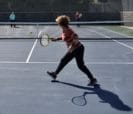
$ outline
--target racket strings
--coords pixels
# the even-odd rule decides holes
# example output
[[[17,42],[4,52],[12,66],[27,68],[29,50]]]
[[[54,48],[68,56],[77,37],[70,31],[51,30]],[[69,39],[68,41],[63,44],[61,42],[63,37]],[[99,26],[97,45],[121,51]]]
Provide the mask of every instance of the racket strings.
[[[43,46],[47,46],[49,44],[49,40],[47,39],[42,38],[41,41],[41,45]]]
[[[38,35],[40,39],[40,44],[45,47],[49,45],[48,44],[50,43],[50,36],[47,34],[43,34],[45,33],[40,32],[40,34]]]

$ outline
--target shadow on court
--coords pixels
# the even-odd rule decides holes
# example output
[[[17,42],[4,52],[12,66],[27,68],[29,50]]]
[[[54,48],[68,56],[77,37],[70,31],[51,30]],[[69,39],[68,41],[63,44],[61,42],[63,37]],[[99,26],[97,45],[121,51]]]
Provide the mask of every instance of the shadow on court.
[[[119,97],[118,95],[108,90],[102,89],[100,85],[98,84],[97,84],[93,87],[89,87],[89,86],[87,87],[74,84],[60,81],[53,81],[54,83],[58,83],[66,85],[77,88],[85,90],[87,90],[87,91],[83,93],[83,95],[77,97],[84,97],[84,100],[87,100],[85,98],[86,95],[95,94],[99,97],[100,101],[98,101],[102,103],[106,103],[110,104],[111,107],[117,110],[122,111],[132,111],[132,108],[124,103]],[[84,105],[88,104],[87,103],[87,102],[88,101],[84,101],[86,102]],[[80,106],[79,104],[78,106]],[[91,92],[88,92],[89,91]],[[73,104],[73,101],[72,102]]]

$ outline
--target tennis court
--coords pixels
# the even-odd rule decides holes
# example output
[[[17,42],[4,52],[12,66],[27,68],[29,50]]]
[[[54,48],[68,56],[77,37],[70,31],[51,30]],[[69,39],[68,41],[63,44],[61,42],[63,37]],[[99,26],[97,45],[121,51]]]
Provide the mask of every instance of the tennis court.
[[[74,59],[69,63],[58,76],[57,82],[51,82],[51,78],[45,73],[49,70],[54,70],[57,66],[61,57],[64,55],[67,50],[66,45],[62,42],[52,42],[45,48],[41,46],[38,39],[36,39],[37,33],[41,30],[49,34],[53,37],[59,36],[61,32],[60,28],[54,25],[36,26],[30,25],[26,26],[22,25],[18,25],[17,28],[12,28],[8,25],[2,25],[0,31],[1,36],[0,45],[0,110],[0,114],[45,114],[43,113],[50,114],[82,114],[80,113],[89,114],[87,113],[96,114],[102,113],[115,114],[132,114],[133,102],[132,96],[133,96],[132,84],[133,78],[132,76],[133,72],[133,40],[126,40],[126,38],[132,38],[133,36],[129,36],[127,35],[102,26],[71,26],[79,35],[80,38],[101,38],[101,40],[81,40],[85,47],[85,63],[92,73],[98,80],[98,85],[94,86],[87,86],[88,82],[87,77],[78,69]],[[79,98],[83,97],[74,102],[73,99]],[[106,38],[109,40],[102,40],[102,38]],[[85,97],[85,102],[81,100]],[[117,38],[121,38],[120,40]]]

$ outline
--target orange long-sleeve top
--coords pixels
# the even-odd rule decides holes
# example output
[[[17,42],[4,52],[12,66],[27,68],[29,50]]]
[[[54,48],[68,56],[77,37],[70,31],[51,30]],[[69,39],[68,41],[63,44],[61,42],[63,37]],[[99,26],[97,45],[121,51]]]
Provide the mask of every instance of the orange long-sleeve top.
[[[66,42],[68,48],[74,48],[78,47],[81,43],[80,42],[77,34],[70,28],[66,28],[64,29],[63,30],[63,31],[61,35],[61,39]]]

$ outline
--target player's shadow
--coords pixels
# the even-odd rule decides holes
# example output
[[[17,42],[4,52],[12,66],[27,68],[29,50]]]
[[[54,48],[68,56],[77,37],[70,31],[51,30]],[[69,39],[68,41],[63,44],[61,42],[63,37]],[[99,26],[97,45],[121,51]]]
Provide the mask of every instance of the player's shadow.
[[[60,81],[54,81],[54,82],[67,85],[73,87],[85,90],[87,90],[85,93],[87,94],[85,95],[90,94],[96,94],[100,99],[99,103],[100,102],[102,103],[106,103],[110,104],[111,107],[118,110],[123,111],[132,111],[132,108],[124,103],[119,97],[118,95],[108,90],[102,89],[100,85],[98,84],[97,84],[93,87],[91,87],[87,86],[87,87],[74,84]]]

